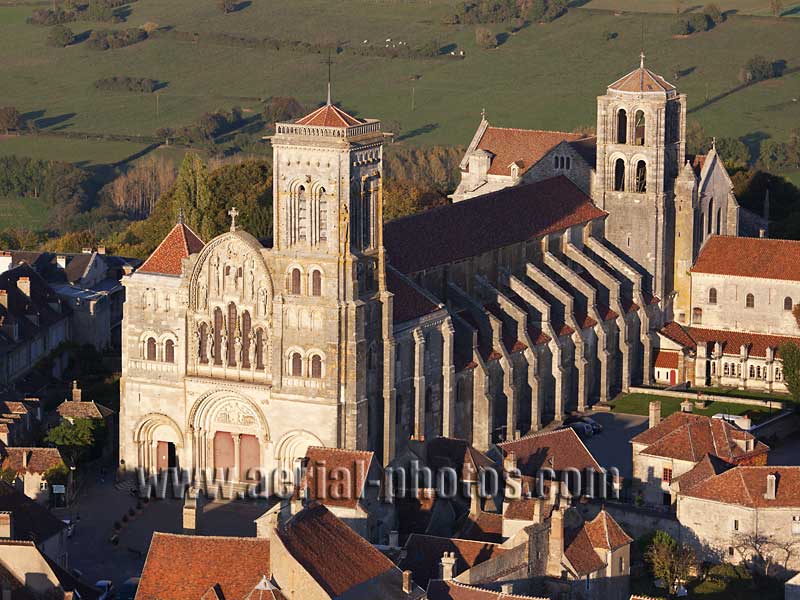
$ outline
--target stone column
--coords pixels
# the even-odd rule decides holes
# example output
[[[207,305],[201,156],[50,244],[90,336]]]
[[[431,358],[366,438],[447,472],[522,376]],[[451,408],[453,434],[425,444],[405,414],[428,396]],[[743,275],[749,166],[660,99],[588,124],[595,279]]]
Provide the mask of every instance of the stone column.
[[[531,392],[531,423],[530,427],[531,431],[538,431],[541,427],[541,402],[540,395],[541,389],[540,382],[540,378],[538,374],[538,356],[536,352],[533,348],[528,348],[525,352],[525,357],[528,363],[528,382]]]
[[[603,404],[608,402],[610,395],[610,391],[611,379],[610,374],[611,362],[609,352],[607,346],[607,335],[605,323],[599,323],[596,329],[597,339],[597,353],[600,366],[599,402]]]
[[[455,377],[454,354],[454,327],[451,319],[448,317],[442,324],[440,328],[443,339],[442,368],[443,374],[443,407],[442,418],[443,426],[442,428],[444,437],[452,437],[454,434],[454,423]]]
[[[419,440],[424,439],[425,431],[425,412],[426,408],[425,403],[425,367],[424,363],[425,349],[425,339],[421,329],[418,328],[413,331],[414,345],[414,383],[415,405],[414,436]]]
[[[234,445],[234,473],[231,479],[233,481],[240,481],[240,458],[241,460],[240,452],[240,448],[241,434],[237,433],[232,433],[231,435],[233,439]]]
[[[577,399],[578,403],[577,410],[584,413],[587,407],[588,394],[587,375],[587,368],[588,362],[586,356],[586,349],[584,340],[582,338],[580,331],[576,331],[574,339],[575,351],[574,359],[576,368],[578,375],[578,394]]]

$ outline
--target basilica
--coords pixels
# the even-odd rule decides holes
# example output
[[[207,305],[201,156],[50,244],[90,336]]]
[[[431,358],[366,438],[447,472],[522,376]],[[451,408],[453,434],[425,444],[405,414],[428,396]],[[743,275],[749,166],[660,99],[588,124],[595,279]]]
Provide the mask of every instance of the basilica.
[[[685,154],[686,99],[675,87],[645,67],[643,56],[640,67],[610,85],[597,100],[597,136],[491,127],[484,116],[461,164],[462,180],[450,205],[383,224],[382,154],[385,137],[379,120],[355,118],[329,102],[296,122],[277,123],[271,141],[274,154],[273,237],[262,241],[237,227],[234,207],[229,232],[205,241],[180,220],[144,264],[125,280],[120,456],[127,468],[227,469],[241,483],[251,480],[256,469],[291,468],[311,445],[374,451],[386,465],[413,440],[444,436],[464,438],[481,451],[608,400],[634,384],[654,384],[662,329],[692,326],[691,269],[708,237],[747,235],[746,225],[759,220],[739,207],[723,165],[713,148],[705,157]],[[676,351],[688,359],[694,350],[685,345]]]

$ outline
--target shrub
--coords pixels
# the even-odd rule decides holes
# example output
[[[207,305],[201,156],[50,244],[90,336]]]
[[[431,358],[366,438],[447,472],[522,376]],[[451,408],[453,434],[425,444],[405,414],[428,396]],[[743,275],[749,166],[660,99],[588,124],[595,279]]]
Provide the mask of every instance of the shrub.
[[[606,30],[603,34],[603,39],[606,41],[610,41],[615,40],[618,36],[617,32],[613,32]]]
[[[157,81],[149,78],[136,78],[117,76],[100,79],[94,82],[94,88],[107,91],[123,91],[143,93],[150,93],[156,90],[157,85]]]
[[[478,27],[475,31],[476,42],[479,47],[485,49],[490,49],[497,46],[497,38],[487,27]]]
[[[547,9],[547,5],[546,0],[533,0],[529,12],[529,17],[532,21],[539,22],[543,20]]]
[[[217,0],[217,6],[220,11],[226,14],[234,12],[236,5],[234,0]]]
[[[104,50],[120,48],[140,42],[146,39],[148,35],[142,28],[131,28],[123,30],[101,30],[92,32],[87,43],[88,47],[95,50]]]
[[[724,15],[721,11],[717,4],[712,3],[705,6],[704,5],[703,12],[714,25],[721,24],[724,20]]]
[[[54,47],[65,47],[73,43],[75,37],[73,32],[67,27],[63,25],[56,25],[49,32],[47,40],[47,44]]]
[[[744,68],[744,79],[746,82],[759,81],[771,78],[776,75],[775,66],[771,61],[760,55],[756,55],[749,59]]]
[[[87,20],[101,22],[122,22],[121,18],[115,15],[114,7],[110,3],[105,0],[91,0],[83,16]]]
[[[544,21],[551,22],[555,20],[567,12],[567,4],[566,0],[547,0],[547,9],[544,15]]]
[[[688,20],[682,17],[676,19],[671,26],[670,30],[673,35],[687,35],[691,33],[691,29]]]
[[[700,13],[691,13],[688,19],[688,23],[692,33],[706,31],[709,29],[709,21],[708,17],[704,14]]]
[[[48,9],[38,9],[34,10],[31,16],[26,20],[29,24],[50,26],[75,21],[77,17],[77,13],[73,11],[66,11],[60,8],[54,10]]]

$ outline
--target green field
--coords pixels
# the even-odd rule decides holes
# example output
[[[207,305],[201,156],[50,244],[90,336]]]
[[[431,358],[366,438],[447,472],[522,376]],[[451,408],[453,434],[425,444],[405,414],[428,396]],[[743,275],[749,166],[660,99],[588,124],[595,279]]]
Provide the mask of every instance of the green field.
[[[8,197],[0,196],[0,229],[11,228],[18,228],[32,230],[39,230],[47,228],[48,220],[48,209],[44,201],[40,199],[30,198]]]
[[[88,139],[72,139],[43,135],[26,135],[24,136],[0,136],[0,155],[8,155],[33,156],[47,160],[68,160],[84,166],[92,166],[118,162],[144,149],[146,144]]]
[[[680,405],[683,400],[678,398],[637,393],[622,395],[610,402],[614,412],[647,416],[650,402],[657,400],[661,402],[661,412],[662,418],[680,411]],[[755,424],[767,419],[771,414],[778,413],[777,408],[770,411],[768,407],[749,406],[740,404],[721,402],[710,402],[705,409],[695,409],[693,413],[709,416],[720,413],[735,415],[748,414]]]
[[[419,60],[360,57],[346,52],[334,58],[334,96],[344,107],[360,115],[400,122],[402,137],[414,144],[465,144],[471,138],[484,106],[492,124],[567,130],[595,122],[595,97],[611,82],[637,65],[644,23],[647,64],[670,79],[677,70],[685,73],[676,84],[688,94],[690,115],[717,136],[784,139],[800,121],[800,71],[741,90],[698,109],[703,102],[735,88],[740,67],[755,53],[787,61],[788,68],[800,66],[800,19],[770,19],[735,16],[711,31],[679,39],[670,36],[671,14],[623,14],[577,8],[552,24],[527,26],[493,50],[479,50],[475,43],[474,26],[442,25],[442,16],[453,12],[456,2],[413,0],[405,2],[359,0],[271,2],[256,1],[237,13],[222,15],[212,0],[141,0],[130,6],[132,13],[122,28],[150,22],[184,31],[217,32],[351,45],[390,39],[419,46],[432,39],[466,52],[465,60],[447,58]],[[47,28],[25,24],[31,7],[0,7],[0,105],[14,105],[34,118],[42,129],[149,136],[159,127],[187,125],[206,111],[235,106],[259,110],[259,99],[288,94],[310,104],[323,100],[327,68],[322,55],[183,42],[160,38],[117,50],[97,52],[80,43],[62,50],[46,46]],[[154,95],[100,92],[92,87],[96,79],[115,75],[150,77],[166,83],[157,104]],[[84,144],[68,145],[59,158],[77,160],[107,160],[104,154],[119,156],[106,142],[97,142],[103,149],[87,153]],[[52,152],[47,144],[23,149],[35,155]],[[70,23],[76,33],[83,33],[96,24]],[[602,33],[617,32],[618,38],[607,43]],[[507,27],[498,24],[493,30],[501,34]],[[728,4],[758,4],[744,0]]]
[[[589,8],[631,12],[647,12],[676,13],[676,0],[592,0],[584,6]],[[764,0],[722,0],[716,3],[723,12],[733,12],[740,15],[773,16],[769,2]],[[782,16],[800,16],[800,2],[783,2]],[[699,9],[702,5],[691,2],[683,2],[679,5],[683,11]]]

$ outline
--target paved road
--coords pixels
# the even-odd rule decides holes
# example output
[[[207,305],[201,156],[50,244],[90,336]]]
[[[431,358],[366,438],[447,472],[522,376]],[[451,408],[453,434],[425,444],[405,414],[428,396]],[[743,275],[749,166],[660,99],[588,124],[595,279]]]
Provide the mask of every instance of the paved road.
[[[648,417],[628,414],[599,412],[589,415],[604,427],[604,431],[588,439],[584,439],[584,443],[603,468],[616,467],[624,478],[630,478],[632,474],[632,464],[630,439],[647,428]]]
[[[800,466],[800,433],[793,437],[785,440],[771,449],[768,458],[769,465],[781,465]]]

